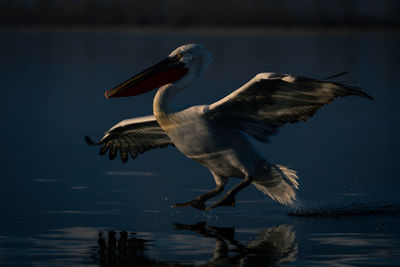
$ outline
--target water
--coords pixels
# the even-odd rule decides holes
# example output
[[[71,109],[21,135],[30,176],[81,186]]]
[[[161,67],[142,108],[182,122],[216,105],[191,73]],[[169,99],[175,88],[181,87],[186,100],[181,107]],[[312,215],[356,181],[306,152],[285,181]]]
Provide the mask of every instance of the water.
[[[217,32],[197,31],[173,32],[132,30],[100,31],[55,31],[37,30],[25,31],[1,30],[0,35],[1,126],[0,185],[0,265],[21,265],[50,266],[131,264],[135,265],[206,264],[311,266],[331,265],[335,266],[400,265],[399,197],[398,190],[399,110],[397,102],[400,96],[397,75],[400,66],[399,35],[395,32]],[[340,99],[322,109],[308,122],[284,127],[270,144],[255,143],[257,147],[270,161],[290,166],[297,171],[300,178],[299,203],[290,209],[266,200],[260,192],[250,186],[238,194],[236,208],[219,208],[209,212],[187,209],[172,209],[170,204],[189,200],[215,185],[208,170],[183,156],[172,147],[147,152],[126,164],[98,156],[98,151],[84,143],[84,135],[100,138],[103,132],[122,119],[150,114],[154,92],[132,98],[105,100],[104,91],[163,58],[178,45],[192,42],[203,43],[214,55],[214,60],[201,83],[177,99],[178,106],[213,102],[242,85],[260,71],[273,71],[321,78],[346,70],[352,71],[343,80],[358,83],[364,90],[375,98],[374,102],[355,97]]]

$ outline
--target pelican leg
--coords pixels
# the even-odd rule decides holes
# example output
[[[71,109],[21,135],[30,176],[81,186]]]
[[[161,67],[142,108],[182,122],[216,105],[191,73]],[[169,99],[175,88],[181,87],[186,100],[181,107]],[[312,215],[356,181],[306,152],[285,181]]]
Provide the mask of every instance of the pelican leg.
[[[236,194],[244,188],[251,184],[252,180],[253,180],[252,176],[246,176],[246,178],[241,182],[229,191],[217,202],[211,206],[207,208],[206,209],[206,210],[210,210],[216,207],[221,206],[234,206],[235,204],[235,198]]]
[[[170,206],[173,207],[193,207],[197,209],[204,210],[206,209],[205,201],[213,197],[218,195],[222,192],[223,192],[226,182],[226,178],[224,177],[219,176],[213,173],[212,173],[217,184],[216,188],[207,192],[207,193],[203,194],[199,196],[195,199],[191,201],[183,203],[175,203]]]

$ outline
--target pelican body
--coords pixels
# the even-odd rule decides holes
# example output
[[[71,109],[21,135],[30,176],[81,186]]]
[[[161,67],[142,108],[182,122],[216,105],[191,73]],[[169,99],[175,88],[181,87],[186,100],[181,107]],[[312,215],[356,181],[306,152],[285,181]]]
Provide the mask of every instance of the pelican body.
[[[87,143],[91,145],[101,145],[100,154],[102,155],[109,151],[110,159],[116,158],[118,150],[123,162],[127,161],[129,153],[133,159],[139,154],[151,149],[170,145],[174,146],[186,156],[198,162],[208,168],[214,177],[217,187],[189,202],[172,204],[173,207],[189,206],[203,210],[209,210],[219,206],[235,206],[235,194],[252,183],[261,191],[280,203],[290,205],[295,201],[298,184],[296,172],[280,165],[271,163],[263,157],[249,141],[250,136],[262,142],[269,142],[270,136],[276,134],[279,127],[287,123],[293,123],[307,120],[322,106],[341,96],[358,95],[366,98],[373,99],[354,85],[330,81],[334,76],[319,80],[286,74],[266,73],[259,73],[247,83],[221,100],[209,105],[197,105],[181,111],[172,107],[172,102],[175,96],[197,83],[208,65],[212,60],[212,56],[202,45],[196,44],[182,45],[172,52],[166,59],[133,77],[105,93],[107,98],[133,96],[159,88],[154,99],[153,108],[153,115],[122,121],[110,129],[99,142],[94,142],[86,136]],[[212,206],[207,207],[205,201],[218,195],[223,191],[228,178],[239,178],[243,180]]]

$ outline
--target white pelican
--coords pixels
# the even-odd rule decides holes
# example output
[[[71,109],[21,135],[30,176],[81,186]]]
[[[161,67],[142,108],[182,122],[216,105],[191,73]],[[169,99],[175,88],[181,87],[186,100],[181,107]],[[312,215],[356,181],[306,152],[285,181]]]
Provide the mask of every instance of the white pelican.
[[[198,105],[182,110],[172,109],[171,104],[175,96],[198,82],[207,66],[212,60],[212,55],[200,44],[188,44],[177,48],[164,60],[133,77],[105,93],[106,97],[126,97],[140,94],[159,88],[154,98],[153,109],[154,115],[124,120],[112,127],[99,142],[94,143],[90,138],[86,137],[87,143],[91,145],[101,145],[100,156],[109,151],[110,160],[114,158],[119,150],[122,161],[126,163],[129,153],[133,159],[140,153],[159,147],[174,146],[186,156],[207,167],[211,172],[217,185],[217,187],[189,202],[173,204],[173,207],[191,206],[198,209],[209,210],[218,206],[235,206],[235,194],[252,183],[261,191],[280,203],[290,205],[296,198],[295,189],[299,189],[296,172],[283,166],[271,163],[258,153],[255,147],[247,139],[252,137],[262,142],[268,142],[271,135],[276,134],[278,128],[286,124],[307,120],[322,106],[332,101],[337,97],[356,95],[371,99],[371,97],[355,86],[347,83],[332,82],[327,80],[343,73],[320,80],[286,74],[266,73],[259,73],[247,83],[221,100],[209,105]],[[222,193],[228,178],[239,178],[243,180],[233,188],[215,204],[206,208],[205,201]]]

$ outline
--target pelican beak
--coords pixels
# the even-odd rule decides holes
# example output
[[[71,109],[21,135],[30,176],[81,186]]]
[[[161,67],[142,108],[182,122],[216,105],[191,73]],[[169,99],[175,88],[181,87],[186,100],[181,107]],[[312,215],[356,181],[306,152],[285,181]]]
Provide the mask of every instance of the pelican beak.
[[[179,61],[180,58],[177,56],[172,57],[168,57],[162,61],[138,74],[134,76],[112,89],[105,92],[106,98],[115,97],[124,97],[137,95],[142,94],[157,88],[161,87],[163,85],[174,82],[182,78],[188,71],[188,69],[184,67],[184,63]]]

